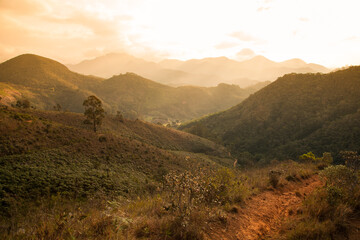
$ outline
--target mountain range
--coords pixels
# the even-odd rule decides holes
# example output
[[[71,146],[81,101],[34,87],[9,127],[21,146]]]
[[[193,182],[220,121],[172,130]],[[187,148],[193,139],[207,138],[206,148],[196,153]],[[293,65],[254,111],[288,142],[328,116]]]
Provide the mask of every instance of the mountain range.
[[[121,73],[132,72],[160,83],[175,86],[189,85],[204,86],[216,86],[220,83],[235,84],[241,87],[247,87],[256,83],[266,81],[273,81],[287,73],[314,73],[319,72],[326,73],[330,71],[326,67],[316,64],[308,64],[300,59],[293,59],[282,62],[274,62],[262,56],[257,56],[249,60],[239,62],[225,57],[221,57],[198,59],[194,59],[183,61],[172,59],[167,59],[157,63],[143,60],[125,53],[112,53],[89,60],[86,60],[74,65],[66,65],[72,70],[83,74],[99,76],[107,78]]]
[[[325,152],[331,152],[335,154],[342,150],[358,151],[360,144],[360,66],[355,66],[347,69],[325,74],[288,74],[279,78],[274,82],[253,94],[241,103],[228,110],[197,120],[181,126],[183,130],[214,140],[225,145],[241,160],[251,159],[258,160],[265,157],[269,159],[274,158],[280,159],[295,158],[304,153],[312,151],[319,155]]]
[[[201,87],[191,86],[173,87],[161,84],[132,73],[127,73],[114,76],[108,79],[92,76],[87,76],[70,71],[66,66],[53,60],[32,54],[24,54],[0,64],[0,95],[3,103],[8,105],[16,102],[19,98],[28,98],[34,106],[40,109],[50,110],[58,103],[65,110],[76,112],[83,112],[82,102],[88,95],[97,95],[102,101],[107,112],[112,113],[119,111],[128,117],[145,119],[149,121],[165,123],[177,120],[185,121],[208,114],[226,109],[240,102],[254,92],[269,83],[260,83],[248,89],[243,89],[236,85],[220,84],[215,87]]]

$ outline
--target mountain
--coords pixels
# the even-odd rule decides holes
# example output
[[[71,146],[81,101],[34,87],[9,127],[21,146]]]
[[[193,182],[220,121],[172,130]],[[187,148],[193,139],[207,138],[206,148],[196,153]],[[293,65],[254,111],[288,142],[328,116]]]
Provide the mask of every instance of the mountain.
[[[213,84],[217,82],[222,82],[232,84],[236,84],[243,87],[249,86],[258,83],[256,82],[272,81],[281,76],[288,73],[312,73],[321,72],[325,73],[330,71],[328,69],[320,65],[312,64],[308,64],[299,59],[294,59],[279,63],[270,60],[262,56],[255,56],[254,58],[240,62],[223,57],[198,59],[194,59],[182,62],[171,60],[165,60],[159,63],[161,65],[173,69],[200,75],[206,74],[214,77],[206,82],[203,82],[202,85],[207,84]]]
[[[177,70],[173,70],[164,68],[153,62],[146,61],[142,59],[135,57],[125,53],[109,53],[109,54],[102,56],[96,58],[91,60],[84,60],[78,64],[72,65],[67,65],[71,70],[77,72],[84,74],[98,76],[106,78],[109,78],[115,75],[123,74],[129,72],[133,72],[137,74],[156,81],[160,83],[177,86],[188,84],[190,82],[186,79],[191,79],[195,78],[192,74]],[[201,78],[205,78],[207,76],[198,76]],[[195,81],[192,85],[196,85]]]
[[[137,58],[125,53],[111,53],[91,60],[85,60],[78,64],[74,65],[67,65],[72,70],[84,74],[99,76],[106,78],[112,77],[113,75],[117,75],[121,73],[132,72],[136,72],[140,75],[143,73],[157,71],[159,70],[157,64],[143,60],[144,59]]]
[[[253,92],[260,88],[256,88],[247,90],[235,85],[221,84],[215,87],[208,88],[191,86],[175,87],[166,86],[144,78],[133,73],[129,73],[119,75],[103,81],[95,91],[97,95],[101,96],[103,100],[112,106],[113,112],[119,110],[128,114],[127,109],[149,121],[158,122],[167,122],[167,119],[178,120],[183,121],[211,113],[226,109],[242,101]]]
[[[326,74],[288,74],[278,79],[274,82],[255,93],[241,103],[228,110],[189,123],[181,127],[181,129],[212,139],[229,147],[240,159],[250,153],[257,159],[264,157],[271,158],[275,157],[280,159],[292,157],[296,158],[301,154],[310,151],[320,154],[324,152],[331,152],[335,154],[342,150],[360,150],[360,66]]]
[[[108,79],[103,79],[98,77],[82,75],[71,71],[65,66],[53,60],[35,55],[24,54],[0,64],[0,90],[1,102],[10,105],[18,99],[27,98],[36,108],[51,110],[55,104],[60,104],[64,110],[76,112],[83,112],[82,102],[90,95],[97,95],[102,101],[107,112],[112,113],[120,111],[128,117],[135,118],[140,117],[149,121],[164,123],[172,122],[176,120],[185,121],[211,113],[224,110],[240,102],[260,88],[242,89],[237,85],[220,84],[215,87],[208,88],[191,86],[183,87],[172,87],[158,83],[132,73],[128,73],[114,76]]]
[[[329,72],[329,69],[328,69],[323,66],[316,64],[312,63],[308,64],[302,60],[300,59],[292,59],[278,63],[280,65],[287,68],[300,68],[298,69],[305,68],[309,68],[316,72],[320,72],[324,73]]]
[[[150,62],[130,55],[125,53],[112,53],[90,60],[86,60],[78,64],[68,66],[71,70],[85,74],[89,74],[107,78],[122,73],[133,72],[146,78],[165,84],[173,86],[189,85],[206,86],[204,87],[216,86],[220,83],[235,84],[241,87],[247,87],[256,83],[270,80],[271,81],[285,74],[294,72],[301,73],[329,72],[328,69],[320,65],[312,64],[308,64],[299,59],[294,59],[279,63],[270,60],[262,56],[257,56],[251,59],[240,62],[223,57],[219,57],[198,59],[191,59],[186,61],[182,61],[174,59],[166,59],[158,63]]]
[[[93,88],[103,80],[97,77],[86,76],[72,72],[65,66],[53,60],[32,54],[24,54],[9,60],[0,64],[0,82],[2,82],[2,97],[6,97],[15,100],[14,96],[27,98],[38,107],[44,109],[52,109],[53,106],[58,103],[65,109],[72,111],[78,112],[83,110],[82,105],[82,100],[92,93],[89,89]]]

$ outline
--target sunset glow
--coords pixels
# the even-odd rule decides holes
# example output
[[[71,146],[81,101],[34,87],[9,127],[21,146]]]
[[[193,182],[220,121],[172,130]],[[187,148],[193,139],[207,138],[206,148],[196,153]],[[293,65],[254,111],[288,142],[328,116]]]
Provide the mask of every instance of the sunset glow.
[[[224,56],[241,61],[260,54],[275,61],[281,61],[293,58],[300,58],[307,62],[314,62],[330,67],[360,64],[360,29],[356,26],[360,21],[358,11],[360,4],[355,0],[336,1],[332,0],[303,1],[287,0],[196,0],[172,0],[119,0],[64,1],[56,0],[0,0],[0,62],[23,53],[33,53],[53,58],[65,63],[76,63],[84,59],[96,57],[111,52],[124,52],[150,60],[160,60],[166,58],[186,59]]]

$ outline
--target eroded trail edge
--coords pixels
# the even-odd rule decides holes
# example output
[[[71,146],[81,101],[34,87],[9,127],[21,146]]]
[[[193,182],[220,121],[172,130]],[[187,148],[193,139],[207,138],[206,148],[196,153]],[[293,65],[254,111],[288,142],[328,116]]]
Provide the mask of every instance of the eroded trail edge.
[[[244,207],[239,209],[238,213],[229,215],[226,226],[216,225],[210,225],[209,230],[206,235],[206,239],[217,240],[234,240],[232,239],[247,240],[263,239],[267,236],[275,235],[280,229],[282,224],[290,217],[296,214],[300,207],[305,197],[322,185],[322,183],[317,175],[313,176],[300,182],[290,183],[283,188],[278,190],[268,190],[260,194],[248,199]]]

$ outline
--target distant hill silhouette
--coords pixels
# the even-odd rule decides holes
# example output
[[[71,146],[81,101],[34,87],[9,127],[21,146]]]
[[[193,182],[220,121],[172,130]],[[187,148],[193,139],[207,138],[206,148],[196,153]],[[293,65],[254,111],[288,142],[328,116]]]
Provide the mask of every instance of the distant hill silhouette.
[[[134,118],[139,117],[151,121],[167,122],[177,120],[185,121],[211,113],[226,109],[240,102],[252,93],[264,86],[260,85],[247,89],[243,89],[235,85],[221,84],[216,87],[207,88],[191,86],[183,87],[172,87],[161,84],[131,73],[118,75],[105,80],[98,77],[82,75],[71,71],[60,63],[50,59],[30,54],[24,54],[0,64],[0,94],[4,99],[4,103],[8,104],[13,103],[20,98],[28,98],[35,107],[42,109],[53,109],[53,105],[60,104],[65,111],[83,112],[82,102],[87,96],[95,94],[102,100],[107,111],[112,114],[120,111],[127,116]]]
[[[215,140],[228,146],[239,157],[251,153],[257,160],[264,156],[268,158],[274,157],[283,158],[292,157],[296,158],[301,154],[312,150],[318,154],[329,151],[335,154],[341,150],[360,150],[360,66],[326,74],[288,74],[257,92],[238,105],[228,110],[187,124],[181,129]]]
[[[222,57],[198,59],[194,59],[183,61],[172,59],[167,59],[157,63],[147,61],[137,58],[125,53],[112,53],[90,60],[86,60],[78,64],[68,66],[71,70],[85,74],[89,74],[108,78],[121,73],[132,72],[161,83],[174,86],[188,85],[207,86],[216,86],[220,83],[236,84],[242,87],[247,87],[256,83],[270,80],[270,82],[281,76],[288,73],[313,73],[320,72],[325,73],[330,71],[326,68],[316,64],[308,64],[299,59],[293,59],[283,62],[278,63],[270,60],[262,56],[257,56],[251,59],[241,62]]]

